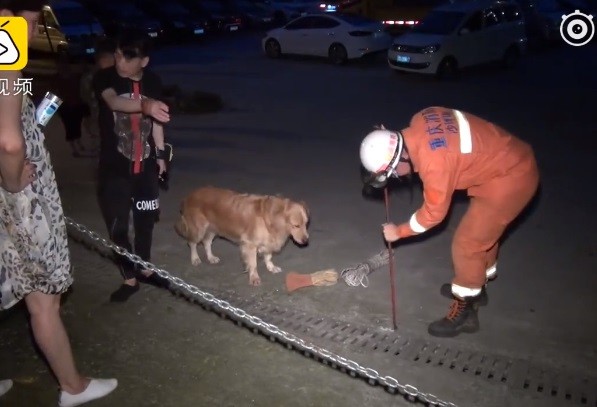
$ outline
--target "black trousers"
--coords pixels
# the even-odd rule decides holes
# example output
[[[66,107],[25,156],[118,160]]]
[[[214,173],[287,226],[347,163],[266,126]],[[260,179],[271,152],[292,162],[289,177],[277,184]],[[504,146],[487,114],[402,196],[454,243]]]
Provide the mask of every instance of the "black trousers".
[[[128,251],[137,255],[146,261],[150,262],[153,230],[159,214],[159,196],[157,170],[147,170],[140,174],[124,177],[100,175],[98,187],[98,199],[100,208],[112,242]],[[138,274],[144,267],[137,265],[124,256],[115,254],[123,279],[137,278]],[[129,237],[129,222],[131,210],[133,215],[134,235],[134,252]],[[155,160],[150,160],[144,165],[156,169]]]
[[[81,127],[83,118],[88,115],[88,108],[83,104],[79,104],[75,105],[71,104],[64,104],[57,110],[63,122],[66,140],[70,142],[80,139],[82,136]]]

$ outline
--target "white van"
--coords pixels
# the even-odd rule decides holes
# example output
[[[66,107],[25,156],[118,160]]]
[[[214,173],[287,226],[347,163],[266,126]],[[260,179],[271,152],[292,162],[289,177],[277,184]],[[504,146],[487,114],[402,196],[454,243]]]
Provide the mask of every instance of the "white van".
[[[66,55],[69,53],[68,46],[68,42],[65,34],[61,31],[59,26],[55,19],[49,18],[47,17],[46,13],[42,13],[38,26],[38,33],[29,43],[29,53],[30,57],[46,57],[50,55],[59,54]]]
[[[470,0],[450,3],[433,9],[424,19],[409,32],[397,38],[388,51],[388,66],[394,70],[430,74],[435,74],[442,78],[454,77],[460,68],[482,64],[494,61],[501,61],[509,67],[515,64],[520,56],[525,53],[527,41],[523,16],[519,6],[512,1],[480,0]]]
[[[91,15],[89,11],[79,3],[71,0],[49,0],[47,4],[43,7],[39,25],[39,34],[30,46],[30,50],[48,53],[64,53],[78,57],[95,54],[94,45],[97,37],[105,35],[103,28],[97,19]]]

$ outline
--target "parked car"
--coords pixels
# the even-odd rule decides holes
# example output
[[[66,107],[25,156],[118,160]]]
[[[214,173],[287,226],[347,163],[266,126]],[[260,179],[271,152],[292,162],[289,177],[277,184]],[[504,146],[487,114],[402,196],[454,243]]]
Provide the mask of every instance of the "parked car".
[[[114,36],[118,35],[123,32],[138,32],[143,33],[155,40],[161,39],[163,34],[163,30],[160,24],[156,19],[149,16],[133,4],[127,2],[115,0],[79,0],[101,23],[107,35]]]
[[[202,17],[192,14],[190,10],[179,3],[159,0],[133,0],[136,6],[151,17],[159,21],[164,31],[164,35],[171,40],[178,40],[182,38],[193,38],[204,37],[211,27],[207,17]]]
[[[275,22],[279,24],[285,24],[291,20],[309,13],[314,13],[319,11],[320,1],[314,0],[256,0],[262,2],[273,9]]]
[[[224,2],[231,11],[239,15],[242,20],[243,27],[252,28],[258,28],[270,26],[274,20],[274,11],[270,7],[261,5],[250,0],[224,0]]]
[[[95,50],[95,43],[98,37],[104,36],[104,31],[99,21],[90,14],[87,9],[77,2],[69,0],[50,0],[47,4],[43,6],[42,13],[43,21],[50,27],[57,29],[63,34],[68,45],[67,51],[70,56],[77,57],[82,57],[94,54]]]
[[[51,14],[41,13],[37,28],[37,35],[30,40],[28,44],[28,57],[32,59],[39,58],[45,58],[55,56],[66,57],[69,53],[69,45],[65,34],[60,29],[60,27],[55,19],[54,20]]]
[[[499,60],[503,61],[505,66],[513,66],[521,55],[525,53],[527,40],[525,32],[524,20],[519,6],[510,1],[479,0],[475,1],[449,4],[435,8],[417,25],[409,32],[398,37],[388,51],[388,65],[394,70],[427,74],[435,74],[441,78],[454,77],[460,68],[473,66]]]
[[[268,57],[277,58],[284,54],[306,55],[326,57],[335,64],[342,64],[351,59],[359,58],[367,54],[387,50],[392,42],[392,37],[385,31],[382,23],[359,16],[338,14],[331,15],[319,14],[308,14],[291,21],[283,27],[270,30],[262,41],[262,47]]]
[[[242,21],[240,16],[227,8],[225,4],[217,0],[178,0],[179,3],[190,9],[193,14],[207,17],[214,32],[231,32],[238,31],[241,27]]]
[[[535,7],[543,25],[545,32],[545,36],[548,41],[553,43],[562,41],[560,30],[560,26],[562,22],[562,16],[573,13],[578,10],[587,14],[591,14],[592,11],[589,2],[578,0],[541,0],[539,1],[535,1]]]

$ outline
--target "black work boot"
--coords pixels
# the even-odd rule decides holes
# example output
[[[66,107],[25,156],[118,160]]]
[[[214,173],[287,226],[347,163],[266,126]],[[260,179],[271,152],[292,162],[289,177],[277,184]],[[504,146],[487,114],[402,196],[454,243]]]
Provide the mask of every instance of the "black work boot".
[[[488,297],[486,288],[486,284],[482,288],[481,292],[477,297],[477,301],[478,305],[482,306],[486,306],[488,303]],[[451,284],[447,283],[441,286],[440,291],[441,295],[447,298],[451,299],[455,298],[452,292],[452,288]]]
[[[456,336],[462,332],[469,333],[473,333],[479,331],[479,323],[477,314],[478,306],[478,296],[474,297],[467,297],[464,299],[454,297],[447,315],[442,319],[432,322],[428,327],[428,333],[433,336],[440,337],[452,337]]]

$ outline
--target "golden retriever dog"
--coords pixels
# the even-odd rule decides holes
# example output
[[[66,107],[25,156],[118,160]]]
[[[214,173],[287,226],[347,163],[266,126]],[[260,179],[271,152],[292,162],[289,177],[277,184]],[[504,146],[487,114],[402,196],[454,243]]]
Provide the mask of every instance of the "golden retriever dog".
[[[186,196],[181,205],[181,215],[175,226],[176,232],[187,241],[191,251],[191,264],[198,266],[201,262],[197,249],[197,243],[203,243],[208,263],[215,264],[221,260],[212,253],[212,242],[216,236],[225,238],[239,245],[243,262],[249,275],[249,284],[256,286],[262,284],[257,269],[257,255],[261,254],[268,272],[277,273],[283,271],[272,262],[272,255],[280,251],[290,236],[299,245],[307,245],[309,236],[307,229],[309,220],[308,208],[304,202],[296,202],[283,197],[248,194],[209,186],[197,189]]]

